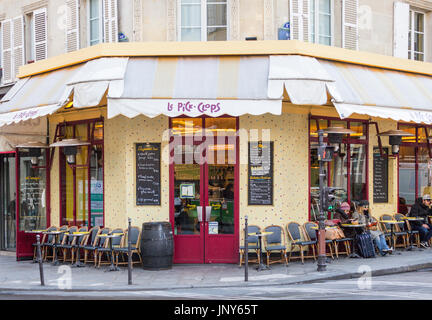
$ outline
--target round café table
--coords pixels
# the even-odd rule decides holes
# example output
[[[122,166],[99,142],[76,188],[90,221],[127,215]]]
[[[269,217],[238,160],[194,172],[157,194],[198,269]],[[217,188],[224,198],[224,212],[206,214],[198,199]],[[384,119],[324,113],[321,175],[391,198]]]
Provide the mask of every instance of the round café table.
[[[353,244],[353,251],[349,256],[349,258],[360,258],[361,256],[356,253],[357,249],[357,242],[356,237],[354,237]],[[344,228],[355,228],[353,229],[360,228],[365,228],[366,226],[366,224],[342,224],[340,225]]]
[[[263,265],[263,261],[262,242],[262,237],[268,236],[269,235],[274,233],[272,232],[263,232],[257,231],[259,232],[248,233],[249,236],[258,236],[259,241],[259,245],[260,253],[261,257],[260,262],[256,269],[257,269],[257,271],[267,270],[271,268],[264,264]],[[247,252],[246,254],[248,254]]]
[[[65,230],[59,230],[57,231],[49,231],[43,232],[43,234],[52,235],[54,235],[55,239],[55,242],[53,246],[54,254],[54,260],[52,264],[54,266],[56,266],[60,264],[59,260],[58,262],[57,251],[58,239],[59,235],[65,233],[69,231]]]
[[[401,218],[403,221],[404,219],[408,229],[412,231],[411,225],[409,229],[408,226],[408,225],[410,221],[420,221],[424,222],[424,218],[418,217],[403,217]],[[411,233],[410,236],[410,246],[405,250],[410,251],[416,250],[419,251],[424,251],[420,248],[418,248],[413,245],[413,233]]]
[[[76,243],[77,240],[75,240],[75,244],[77,249],[77,258],[75,264],[72,260],[72,266],[78,267],[85,267],[85,263],[84,265],[80,260],[80,251],[79,244]],[[64,234],[69,237],[73,237],[76,239],[78,239],[78,237],[87,235],[90,233],[88,232],[73,232],[71,235],[70,233]]]
[[[105,271],[120,271],[120,268],[116,267],[113,262],[114,260],[114,256],[112,244],[112,239],[123,235],[123,233],[114,233],[112,234],[101,234],[97,236],[102,237],[104,237],[109,238],[109,242],[111,254],[111,263],[110,267]]]
[[[42,234],[47,230],[25,230],[24,232],[27,234]],[[37,255],[36,256],[34,255],[33,259],[33,263],[37,263],[38,262],[36,257]],[[41,247],[42,246],[42,242],[40,242]],[[39,240],[42,241],[42,239]],[[42,257],[41,258],[42,260]]]

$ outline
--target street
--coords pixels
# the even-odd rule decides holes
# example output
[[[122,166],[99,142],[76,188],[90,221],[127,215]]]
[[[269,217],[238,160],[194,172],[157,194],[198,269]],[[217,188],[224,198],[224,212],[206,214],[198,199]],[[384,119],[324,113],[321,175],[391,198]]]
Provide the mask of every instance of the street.
[[[8,300],[21,299],[39,299],[44,300],[48,299],[59,300],[77,299],[82,300],[101,299],[106,300],[110,299],[123,300],[239,300],[311,300],[323,299],[328,300],[427,300],[432,299],[432,269],[425,269],[420,271],[368,278],[366,277],[348,280],[326,281],[318,283],[295,285],[287,285],[236,287],[214,288],[201,288],[135,291],[96,291],[90,292],[40,291],[36,292],[20,291],[0,291],[0,299]]]

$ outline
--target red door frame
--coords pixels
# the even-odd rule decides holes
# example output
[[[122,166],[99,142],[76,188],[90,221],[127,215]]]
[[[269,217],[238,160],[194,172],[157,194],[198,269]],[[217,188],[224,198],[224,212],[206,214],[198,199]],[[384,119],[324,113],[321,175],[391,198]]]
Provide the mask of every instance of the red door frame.
[[[174,263],[238,263],[239,225],[239,137],[237,134],[236,139],[236,162],[234,166],[234,234],[209,235],[207,231],[208,229],[208,223],[204,221],[200,223],[200,229],[201,231],[199,235],[174,235],[175,224],[174,213],[174,162],[172,161],[173,151],[170,154],[169,177],[169,203],[170,221],[172,226],[174,237]],[[209,204],[208,191],[208,164],[206,162],[200,166],[201,183],[200,184],[200,194],[205,196],[201,198],[200,204],[204,207]],[[205,120],[208,116],[202,116],[202,129],[205,130]],[[237,116],[236,121],[236,127],[239,131],[239,119]],[[172,118],[169,118],[169,128],[172,129]],[[224,115],[219,118],[227,117],[231,118],[233,117]],[[189,118],[185,116],[179,116],[179,118]],[[183,145],[186,138],[182,137]],[[170,138],[170,144],[174,139]],[[216,246],[215,243],[222,244]]]

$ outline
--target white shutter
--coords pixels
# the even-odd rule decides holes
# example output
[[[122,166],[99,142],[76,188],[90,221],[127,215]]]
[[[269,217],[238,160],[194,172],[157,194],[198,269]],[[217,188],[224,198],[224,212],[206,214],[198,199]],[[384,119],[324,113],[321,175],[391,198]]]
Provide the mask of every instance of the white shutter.
[[[24,16],[19,16],[12,19],[13,29],[12,27],[13,33],[13,67],[12,72],[13,70],[12,76],[14,82],[19,70],[19,67],[25,64],[24,38]]]
[[[103,0],[103,15],[104,37],[104,42],[118,42],[118,7],[117,0]]]
[[[409,4],[402,2],[394,2],[394,28],[393,51],[393,56],[401,58],[408,58],[408,50],[409,18]]]
[[[13,42],[12,35],[12,23],[11,19],[2,21],[1,25],[2,49],[1,47],[2,53],[2,66],[3,70],[2,83],[9,83],[13,81],[12,71],[13,69],[13,58],[12,49],[13,45],[12,40]]]
[[[79,50],[80,46],[79,27],[79,0],[66,0],[67,9],[66,42],[66,52],[70,52],[74,51]]]
[[[34,11],[33,14],[33,26],[32,30],[33,30],[34,47],[33,49],[35,61],[43,60],[47,58],[47,12],[46,8],[42,8]]]
[[[292,39],[304,41],[308,41],[309,37],[309,0],[290,0],[290,39]]]
[[[348,49],[354,50],[358,50],[358,0],[342,0],[342,47]]]

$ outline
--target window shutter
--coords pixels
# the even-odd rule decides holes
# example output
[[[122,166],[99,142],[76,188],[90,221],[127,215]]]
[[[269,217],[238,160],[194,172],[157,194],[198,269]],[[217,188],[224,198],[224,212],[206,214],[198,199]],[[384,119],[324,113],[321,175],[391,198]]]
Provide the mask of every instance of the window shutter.
[[[103,16],[104,24],[103,22],[104,28],[104,42],[118,42],[118,11],[117,0],[103,0]]]
[[[309,0],[290,0],[290,39],[292,39],[304,41],[308,41],[309,37]]]
[[[33,29],[34,49],[33,47],[35,60],[36,61],[42,60],[47,58],[47,12],[46,8],[42,8],[34,11],[33,14],[34,18],[33,19],[33,26],[32,31]]]
[[[79,0],[66,0],[67,9],[66,42],[66,52],[70,52],[74,51],[79,50],[80,46],[79,27]]]
[[[348,49],[354,50],[358,50],[358,0],[343,0],[342,3],[342,47]]]
[[[13,28],[12,26],[13,34],[13,60],[12,79],[14,82],[19,71],[19,67],[25,64],[24,38],[24,16],[19,16],[12,19]]]
[[[8,83],[13,81],[12,70],[13,69],[12,50],[13,45],[12,42],[12,23],[11,19],[2,21],[1,35],[2,39],[2,66],[3,70],[2,83]]]
[[[409,4],[401,2],[394,2],[394,28],[393,51],[393,56],[401,58],[408,58],[408,50],[409,18]]]

